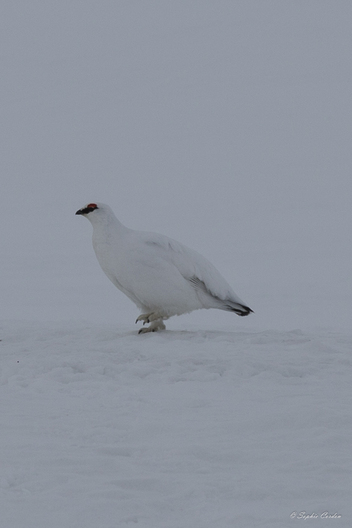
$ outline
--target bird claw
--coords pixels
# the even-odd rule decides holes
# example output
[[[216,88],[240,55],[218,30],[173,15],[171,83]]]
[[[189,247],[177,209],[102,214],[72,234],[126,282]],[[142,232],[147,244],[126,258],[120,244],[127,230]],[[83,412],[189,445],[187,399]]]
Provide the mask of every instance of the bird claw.
[[[145,314],[141,314],[140,316],[138,316],[135,322],[136,323],[140,322],[138,321],[143,321],[143,325],[150,322],[149,318],[153,315],[153,312]]]
[[[138,334],[142,334],[150,332],[155,332],[156,330],[156,328],[152,329],[146,328],[141,328],[138,332]]]
[[[149,312],[151,313],[142,314],[139,316],[137,318],[135,322],[136,323],[140,321],[143,321],[143,325],[159,320],[165,319],[168,317],[164,317],[158,312]]]
[[[165,326],[161,319],[157,319],[159,320],[154,320],[150,325],[150,326],[145,328],[141,328],[138,333],[138,334],[142,334],[156,331],[165,329]]]

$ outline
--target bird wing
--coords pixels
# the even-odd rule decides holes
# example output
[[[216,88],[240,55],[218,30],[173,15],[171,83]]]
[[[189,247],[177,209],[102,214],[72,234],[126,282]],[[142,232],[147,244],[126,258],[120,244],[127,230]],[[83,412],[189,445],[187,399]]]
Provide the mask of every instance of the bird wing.
[[[210,304],[205,307],[216,307],[228,310],[234,311],[240,315],[246,315],[251,312],[250,308],[238,297],[227,282],[216,268],[204,257],[194,250],[189,248],[178,242],[165,236],[154,233],[143,233],[142,237],[144,243],[153,254],[161,258],[174,265],[185,280],[189,281],[192,286],[197,292],[205,304]]]

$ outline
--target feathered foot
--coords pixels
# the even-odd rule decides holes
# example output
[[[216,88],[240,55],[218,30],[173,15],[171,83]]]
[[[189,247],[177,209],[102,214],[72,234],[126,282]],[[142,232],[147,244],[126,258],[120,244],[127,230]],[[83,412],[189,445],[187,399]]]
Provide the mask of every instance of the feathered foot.
[[[159,330],[163,330],[166,328],[164,324],[161,319],[157,319],[159,320],[154,320],[150,325],[149,327],[144,327],[139,330],[138,334],[141,334],[150,332],[154,332]]]
[[[151,312],[146,314],[142,314],[136,319],[135,323],[140,322],[138,321],[143,321],[143,325],[147,324],[160,319],[160,320],[165,319],[160,313],[156,312]]]

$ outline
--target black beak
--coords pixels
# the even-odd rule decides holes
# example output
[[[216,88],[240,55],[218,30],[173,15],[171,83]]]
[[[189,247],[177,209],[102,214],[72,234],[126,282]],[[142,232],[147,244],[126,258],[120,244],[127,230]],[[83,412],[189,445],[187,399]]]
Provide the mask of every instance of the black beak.
[[[78,215],[84,215],[88,214],[93,211],[99,208],[98,207],[96,204],[92,203],[83,208],[78,210],[75,214]]]

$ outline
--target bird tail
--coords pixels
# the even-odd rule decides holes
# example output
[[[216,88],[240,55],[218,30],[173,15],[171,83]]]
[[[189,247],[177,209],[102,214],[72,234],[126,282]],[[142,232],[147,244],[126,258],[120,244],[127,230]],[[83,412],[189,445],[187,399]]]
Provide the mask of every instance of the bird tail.
[[[237,315],[242,316],[246,316],[250,314],[250,313],[254,313],[252,309],[251,309],[247,306],[238,303],[234,303],[227,301],[226,306],[226,310],[235,312]]]

